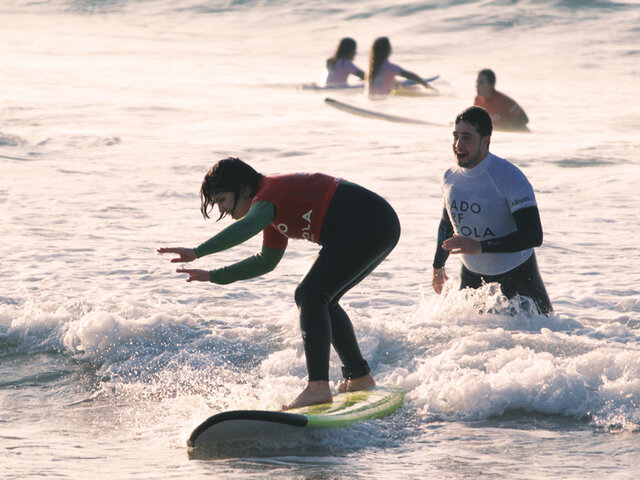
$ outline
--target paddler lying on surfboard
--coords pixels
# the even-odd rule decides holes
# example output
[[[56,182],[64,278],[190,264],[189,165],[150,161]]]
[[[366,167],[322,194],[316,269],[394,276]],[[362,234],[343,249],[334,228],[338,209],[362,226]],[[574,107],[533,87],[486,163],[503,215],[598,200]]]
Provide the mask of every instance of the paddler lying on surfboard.
[[[391,45],[388,37],[378,37],[371,47],[369,71],[365,81],[368,95],[386,95],[396,88],[396,76],[401,76],[422,85],[424,88],[435,90],[435,88],[431,86],[415,73],[403,69],[399,66],[392,63],[388,60],[391,53]]]
[[[361,390],[376,386],[369,367],[360,351],[350,319],[338,303],[344,294],[371,273],[395,247],[400,235],[399,220],[393,208],[380,196],[360,186],[328,175],[303,173],[264,176],[238,158],[227,158],[216,163],[206,175],[201,187],[201,212],[206,219],[217,203],[221,218],[228,215],[237,221],[195,248],[163,247],[157,252],[178,254],[171,262],[190,262],[207,255],[228,249],[245,241],[262,231],[263,241],[261,252],[238,263],[210,271],[194,269],[178,268],[176,272],[188,274],[187,281],[208,281],[219,284],[225,284],[262,275],[272,271],[282,258],[289,238],[302,238],[323,246],[310,269],[295,290],[295,301],[298,307],[308,373],[308,385],[285,409],[327,402],[333,400],[329,384],[329,347],[333,345],[343,364],[344,381],[339,385],[339,392]]]

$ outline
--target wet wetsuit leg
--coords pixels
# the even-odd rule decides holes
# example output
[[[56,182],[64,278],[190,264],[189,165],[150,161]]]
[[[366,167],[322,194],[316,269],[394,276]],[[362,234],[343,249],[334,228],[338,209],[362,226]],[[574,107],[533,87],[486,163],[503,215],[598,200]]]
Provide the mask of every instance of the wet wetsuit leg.
[[[299,309],[301,327],[310,381],[319,380],[328,380],[330,344],[333,344],[344,365],[344,376],[356,378],[370,371],[359,349],[351,321],[338,302],[347,291],[357,284],[376,268],[395,246],[400,236],[400,226],[396,213],[386,201],[376,194],[354,184],[342,184],[336,192],[327,212],[320,239],[322,247],[311,268],[296,289],[295,299]]]
[[[510,299],[517,295],[525,296],[531,298],[541,314],[548,315],[552,313],[553,309],[537,265],[537,261],[534,253],[527,261],[515,268],[504,274],[498,275],[481,275],[470,271],[463,265],[461,271],[461,284],[460,288],[478,288],[485,283],[489,283],[496,282],[500,284],[501,291],[506,297]]]

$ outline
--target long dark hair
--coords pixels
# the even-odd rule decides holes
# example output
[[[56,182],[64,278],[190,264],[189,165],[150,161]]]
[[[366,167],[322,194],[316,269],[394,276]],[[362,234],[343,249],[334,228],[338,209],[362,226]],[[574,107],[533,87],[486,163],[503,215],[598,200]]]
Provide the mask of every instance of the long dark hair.
[[[345,58],[350,59],[355,54],[356,48],[356,44],[355,40],[349,37],[344,37],[340,42],[333,56],[327,60],[327,66],[331,67],[335,64],[338,59]]]
[[[391,45],[388,37],[378,37],[373,43],[370,54],[369,73],[369,82],[372,82],[378,74],[383,62],[388,58],[391,52]]]
[[[215,203],[214,198],[215,195],[222,192],[233,192],[235,201],[234,209],[240,195],[243,186],[249,186],[252,196],[257,192],[258,184],[263,175],[259,173],[249,165],[238,158],[228,157],[215,163],[205,176],[200,189],[201,208],[200,209],[202,214],[205,219],[209,218],[209,212],[212,210]],[[218,220],[222,218],[226,214],[221,214]]]

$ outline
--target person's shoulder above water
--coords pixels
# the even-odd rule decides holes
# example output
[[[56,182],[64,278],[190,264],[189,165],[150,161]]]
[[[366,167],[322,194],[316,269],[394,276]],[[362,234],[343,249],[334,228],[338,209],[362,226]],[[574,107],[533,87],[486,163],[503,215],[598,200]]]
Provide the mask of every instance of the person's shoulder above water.
[[[351,38],[345,37],[340,42],[333,56],[328,59],[326,63],[327,71],[327,77],[324,85],[339,85],[346,84],[348,79],[349,75],[353,75],[362,80],[364,79],[364,72],[356,66],[353,62],[356,52],[356,42]]]
[[[451,166],[446,169],[443,173],[441,177],[441,184],[445,184],[455,173],[460,171],[460,167],[456,165],[457,166]]]
[[[496,80],[495,73],[489,69],[484,69],[477,73],[476,86],[477,95],[474,100],[474,105],[483,107],[487,110],[492,119],[493,125],[496,130],[515,131],[528,131],[527,125],[529,120],[526,114],[516,101],[503,93],[495,89]]]
[[[493,154],[490,152],[485,160],[487,171],[494,177],[504,178],[502,177],[525,176],[520,168],[510,161],[506,159]]]
[[[401,76],[416,83],[422,85],[424,88],[436,90],[423,80],[423,78],[416,74],[388,61],[392,51],[390,42],[387,37],[378,37],[374,42],[371,48],[369,63],[369,69],[366,80],[367,93],[371,95],[386,95],[392,92],[396,87],[396,76]]]

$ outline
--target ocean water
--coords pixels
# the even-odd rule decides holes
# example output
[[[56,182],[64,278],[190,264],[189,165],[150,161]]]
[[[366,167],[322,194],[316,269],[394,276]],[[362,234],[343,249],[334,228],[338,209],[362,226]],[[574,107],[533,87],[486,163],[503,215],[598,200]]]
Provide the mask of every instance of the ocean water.
[[[572,0],[317,1],[93,0],[7,0],[0,3],[2,56],[0,110],[0,478],[228,478],[345,479],[349,478],[636,479],[640,453],[640,259],[637,248],[640,229],[640,4],[636,1]],[[265,277],[226,286],[185,282],[165,256],[155,254],[159,246],[196,246],[228,224],[201,219],[198,192],[203,173],[218,159],[237,155],[264,173],[322,171],[360,183],[387,197],[400,216],[404,233],[395,251],[372,275],[343,298],[378,383],[400,386],[406,394],[404,407],[392,416],[291,441],[283,440],[203,458],[187,451],[186,440],[193,428],[210,415],[226,409],[275,408],[293,398],[307,382],[293,295],[318,246],[294,240],[277,269]],[[544,244],[536,250],[541,271],[556,312],[550,319],[529,313],[516,302],[508,303],[491,284],[477,292],[458,292],[458,259],[448,259],[450,282],[440,297],[431,288],[431,267],[442,204],[439,179],[451,162],[451,121],[473,101],[475,73],[486,66],[497,72],[497,88],[516,99],[530,116],[531,134],[494,132],[490,150],[520,166],[534,185],[544,228]],[[325,61],[344,35],[358,40],[356,63],[365,69],[369,45],[378,35],[390,36],[393,61],[424,76],[439,74],[436,94],[373,101],[355,91],[330,93],[331,97],[377,111],[430,121],[433,125],[408,125],[352,116],[323,104],[327,92],[303,90],[301,84],[319,81]],[[198,261],[199,268],[216,268],[253,254],[260,246],[259,236],[240,246]],[[339,361],[332,355],[331,379],[339,381]]]

